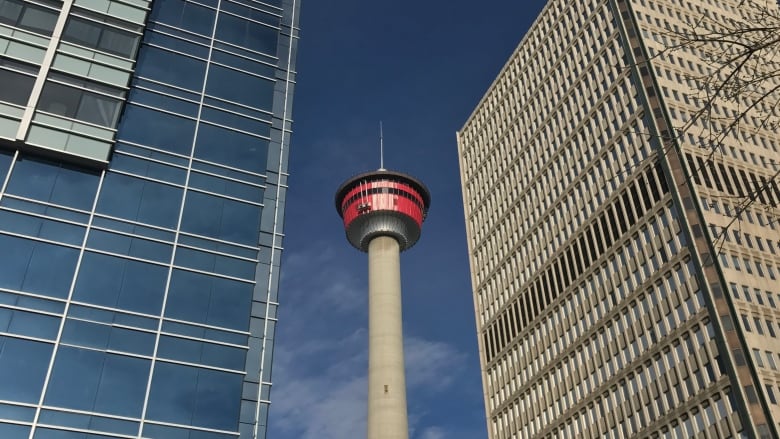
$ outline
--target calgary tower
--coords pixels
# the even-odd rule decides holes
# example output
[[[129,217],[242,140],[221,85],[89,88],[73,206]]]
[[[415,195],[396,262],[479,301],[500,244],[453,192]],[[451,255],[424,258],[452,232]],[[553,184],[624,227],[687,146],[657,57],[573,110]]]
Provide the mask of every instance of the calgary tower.
[[[408,439],[408,429],[402,331],[400,265],[400,252],[412,247],[420,237],[422,223],[426,216],[430,202],[430,193],[422,183],[409,175],[380,168],[379,170],[358,175],[345,182],[338,190],[335,197],[336,207],[343,220],[348,241],[359,250],[368,253],[369,265],[369,347],[368,394],[368,439]]]

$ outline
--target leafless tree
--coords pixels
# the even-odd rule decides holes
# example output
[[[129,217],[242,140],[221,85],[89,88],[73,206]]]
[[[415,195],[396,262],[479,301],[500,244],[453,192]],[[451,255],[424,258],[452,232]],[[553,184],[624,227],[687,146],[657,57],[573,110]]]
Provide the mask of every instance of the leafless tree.
[[[739,19],[725,18],[705,10],[685,27],[675,27],[661,34],[665,49],[650,55],[654,57],[672,57],[682,52],[695,54],[703,68],[696,73],[689,73],[685,79],[694,92],[684,97],[696,107],[682,126],[676,126],[679,137],[694,134],[699,146],[707,151],[707,159],[704,166],[715,166],[728,140],[750,138],[761,132],[777,133],[780,129],[780,10],[776,0],[741,0],[736,10]],[[721,246],[728,230],[739,225],[747,208],[772,211],[780,205],[780,163],[775,159],[769,159],[760,164],[772,174],[752,177],[751,186],[748,190],[739,188],[728,196],[734,209],[726,214],[732,219],[714,238]],[[691,170],[695,174],[702,171],[700,166]]]

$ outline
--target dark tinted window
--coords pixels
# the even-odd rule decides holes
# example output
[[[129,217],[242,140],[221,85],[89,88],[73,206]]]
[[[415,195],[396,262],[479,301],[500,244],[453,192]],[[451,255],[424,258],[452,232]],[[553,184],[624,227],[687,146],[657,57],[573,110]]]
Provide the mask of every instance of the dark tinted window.
[[[57,19],[58,14],[56,10],[50,9],[37,5],[16,0],[4,0],[0,5],[0,22],[47,35],[51,35]]]
[[[121,105],[121,101],[115,98],[52,82],[47,81],[43,88],[38,105],[41,110],[95,124],[113,128],[115,126]]]
[[[104,24],[78,17],[71,16],[66,25],[63,34],[63,40],[100,50],[117,55],[128,57],[132,57],[135,52],[140,36],[127,31],[108,26]]]
[[[35,79],[35,77],[15,71],[8,70],[0,68],[0,84],[4,84],[0,89],[0,100],[19,105],[26,105],[28,101]]]

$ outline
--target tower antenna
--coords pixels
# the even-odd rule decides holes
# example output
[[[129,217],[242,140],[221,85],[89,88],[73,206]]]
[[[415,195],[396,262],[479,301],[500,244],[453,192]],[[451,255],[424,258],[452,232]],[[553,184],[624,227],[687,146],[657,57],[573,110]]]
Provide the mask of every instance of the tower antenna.
[[[383,125],[381,119],[379,123],[380,131],[380,170],[384,170],[383,157]]]

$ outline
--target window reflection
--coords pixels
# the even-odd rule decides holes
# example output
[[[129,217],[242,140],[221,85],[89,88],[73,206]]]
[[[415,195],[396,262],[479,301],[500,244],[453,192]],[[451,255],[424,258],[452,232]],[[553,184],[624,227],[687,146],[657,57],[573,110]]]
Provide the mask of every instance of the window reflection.
[[[249,325],[249,316],[247,312],[251,305],[253,289],[252,284],[196,273],[175,269],[172,275],[165,311],[167,317],[199,323],[246,331]]]
[[[93,203],[99,177],[98,175],[84,170],[59,163],[36,159],[19,158],[14,167],[7,191],[12,194],[84,210],[90,210]]]
[[[170,228],[174,228],[177,221],[181,199],[181,189],[179,188],[147,180],[111,173],[107,173],[97,206],[97,212],[117,217]]]
[[[73,295],[74,300],[150,314],[160,314],[167,275],[167,268],[142,262],[90,252],[85,252],[79,271],[78,277]]]
[[[149,146],[176,153],[189,155],[192,148],[192,144],[195,128],[195,120],[176,116],[135,105],[127,104],[120,120],[120,130],[118,135],[120,139]]]
[[[78,250],[71,248],[4,235],[0,235],[0,264],[3,268],[0,272],[0,287],[24,291],[61,298],[67,297],[78,255]],[[51,261],[58,261],[52,265]]]
[[[149,369],[150,361],[142,359],[66,346],[61,346],[58,351],[45,399],[46,404],[74,409],[94,411],[123,416],[139,417],[142,409]]]
[[[272,106],[275,82],[271,80],[258,77],[217,65],[212,65],[209,71],[209,75],[206,88],[206,93],[212,96],[217,97],[261,109],[270,110]]]
[[[0,336],[0,399],[37,404],[39,399],[52,350],[52,345],[44,343],[18,339],[4,336]]]
[[[26,105],[29,99],[32,88],[34,83],[38,68],[6,59],[0,59],[0,84],[4,84],[0,89],[0,100],[19,105]]]
[[[223,41],[241,46],[250,49],[272,55],[276,53],[278,34],[278,30],[274,28],[240,18],[236,16],[225,13],[221,13],[217,24],[216,37]],[[257,11],[252,11],[262,17],[252,17],[279,22],[277,17],[275,21],[273,16]],[[250,8],[243,8],[245,13]]]
[[[139,53],[136,71],[138,76],[197,91],[201,90],[205,72],[206,63],[200,60],[155,47],[144,45]]]
[[[4,0],[0,8],[0,23],[6,24],[46,35],[51,35],[58,15],[56,10],[43,7],[39,5],[29,3],[18,0]]]
[[[258,241],[261,207],[223,198],[192,191],[188,191],[181,227],[183,231],[229,241],[252,245],[256,245]]]
[[[75,16],[70,16],[63,32],[63,40],[78,44],[128,58],[132,58],[135,52],[140,36],[131,32],[114,27],[105,24]]]
[[[226,430],[237,430],[242,382],[242,375],[162,362],[158,362],[155,366],[147,415],[150,419],[187,425]]]
[[[208,36],[212,34],[215,12],[211,9],[193,3],[180,0],[165,0],[167,1],[154,3],[154,7],[150,16],[150,20],[181,28],[193,32]]]
[[[259,173],[265,173],[268,153],[269,141],[261,138],[252,136],[232,130],[214,126],[203,122],[199,128],[198,137],[196,143],[195,156],[210,161],[234,167],[245,169]]]

